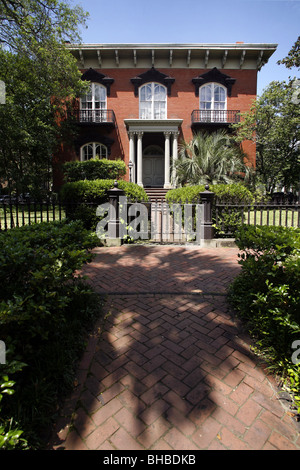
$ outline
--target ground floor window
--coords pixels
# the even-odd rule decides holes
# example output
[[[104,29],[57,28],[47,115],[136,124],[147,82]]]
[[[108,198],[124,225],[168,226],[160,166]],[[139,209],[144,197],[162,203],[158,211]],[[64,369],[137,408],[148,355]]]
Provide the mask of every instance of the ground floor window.
[[[81,147],[80,154],[81,161],[86,161],[96,157],[97,156],[100,158],[107,158],[108,152],[107,147],[104,145],[100,143],[95,142],[91,142]]]

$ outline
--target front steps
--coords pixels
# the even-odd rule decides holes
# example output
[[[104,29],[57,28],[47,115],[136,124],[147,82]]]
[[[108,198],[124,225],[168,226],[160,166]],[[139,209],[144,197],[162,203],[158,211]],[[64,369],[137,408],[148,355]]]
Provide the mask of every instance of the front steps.
[[[163,188],[144,188],[144,189],[148,196],[150,202],[165,202],[165,197],[166,193],[170,190]]]

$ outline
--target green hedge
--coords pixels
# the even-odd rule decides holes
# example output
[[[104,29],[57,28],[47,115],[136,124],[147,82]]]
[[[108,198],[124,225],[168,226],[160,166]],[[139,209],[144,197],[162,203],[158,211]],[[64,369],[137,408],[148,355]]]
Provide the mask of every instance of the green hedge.
[[[241,212],[239,208],[223,208],[221,213],[218,213],[218,220],[216,216],[216,203],[227,204],[250,204],[254,202],[255,198],[251,191],[238,182],[237,184],[224,184],[210,185],[209,190],[215,193],[212,210],[212,218],[216,237],[221,237],[229,233],[234,233],[236,229],[240,227],[242,218]],[[174,203],[194,203],[198,202],[201,203],[201,198],[200,193],[205,191],[205,185],[198,185],[194,186],[187,186],[171,190],[166,195],[166,199],[169,204]]]
[[[108,201],[108,190],[114,188],[114,180],[97,180],[91,181],[85,180],[83,181],[78,181],[65,184],[62,188],[60,196],[62,202],[65,206],[65,208],[68,219],[73,220],[81,220],[86,228],[95,229],[100,218],[96,216],[96,206]],[[119,180],[118,185],[119,189],[123,190],[127,198],[137,202],[142,201],[148,201],[148,197],[144,189],[137,184]]]
[[[216,185],[209,185],[209,191],[215,192],[215,196],[221,203],[250,203],[254,202],[254,197],[250,190],[241,184],[218,184]],[[201,200],[200,193],[205,191],[205,185],[197,185],[193,186],[186,186],[168,191],[166,195],[166,200],[169,202],[180,202],[184,203],[187,202],[192,203]]]
[[[86,161],[82,162],[78,161],[67,162],[63,165],[63,169],[65,182],[72,182],[82,180],[111,179],[119,179],[126,174],[126,164],[121,160],[109,160],[96,158]]]
[[[107,191],[113,188],[115,180],[112,179],[108,180],[103,180],[99,179],[94,181],[84,180],[64,184],[61,190],[60,195],[61,201],[66,204],[71,203],[100,203],[108,201],[108,196]],[[142,187],[134,183],[130,183],[119,179],[118,184],[118,188],[124,191],[127,197],[139,201],[148,200],[148,196]]]
[[[241,273],[234,281],[229,292],[229,300],[239,314],[245,321],[256,342],[257,351],[269,362],[270,366],[284,378],[293,394],[300,413],[300,363],[296,364],[292,360],[292,356],[296,351],[292,348],[295,340],[300,341],[300,229],[296,229],[281,227],[264,227],[245,226],[236,233],[236,243],[241,251],[240,255]],[[300,352],[297,357],[300,359]]]
[[[52,415],[56,410],[59,398],[67,391],[72,391],[76,362],[83,351],[86,332],[98,314],[101,303],[98,297],[75,272],[92,259],[91,249],[98,243],[97,237],[84,229],[81,223],[77,221],[72,223],[60,222],[43,223],[13,229],[0,234],[0,282],[2,293],[0,305],[0,324],[1,338],[6,344],[7,352],[8,370],[2,369],[16,383],[14,387],[15,393],[8,399],[4,398],[1,403],[0,438],[7,435],[11,421],[24,431],[23,437],[33,446],[37,445],[38,438],[44,427],[50,424]],[[14,364],[27,364],[18,371],[11,373]],[[0,383],[6,381],[0,378]]]

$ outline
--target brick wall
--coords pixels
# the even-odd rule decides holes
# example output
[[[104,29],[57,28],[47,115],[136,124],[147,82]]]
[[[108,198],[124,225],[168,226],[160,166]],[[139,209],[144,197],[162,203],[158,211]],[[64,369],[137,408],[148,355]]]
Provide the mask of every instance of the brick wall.
[[[104,130],[99,126],[96,132],[104,133],[110,138],[114,140],[111,150],[111,154],[109,158],[113,159],[122,158],[128,166],[129,158],[129,141],[124,119],[139,118],[139,98],[134,95],[134,87],[130,80],[134,77],[146,71],[145,69],[98,69],[99,72],[115,79],[110,90],[110,95],[107,99],[107,109],[111,109],[115,112],[117,128],[110,130]],[[159,71],[174,78],[175,81],[171,88],[171,96],[167,98],[167,117],[183,119],[180,138],[189,141],[192,137],[191,118],[192,111],[199,108],[199,98],[195,94],[195,89],[192,79],[208,71],[207,69],[159,69]],[[257,74],[256,70],[233,70],[225,69],[221,71],[237,80],[232,88],[232,96],[227,98],[227,110],[238,110],[244,112],[249,110],[252,102],[256,96]],[[255,145],[250,142],[243,142],[243,148],[251,162],[255,163]],[[62,159],[65,161],[80,157],[72,151],[65,148],[61,150],[61,156],[57,155],[56,160]],[[83,128],[80,132],[86,132]]]

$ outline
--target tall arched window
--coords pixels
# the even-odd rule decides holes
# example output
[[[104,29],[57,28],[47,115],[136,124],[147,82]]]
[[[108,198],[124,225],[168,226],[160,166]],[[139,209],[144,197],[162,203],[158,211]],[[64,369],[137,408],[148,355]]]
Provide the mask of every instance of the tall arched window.
[[[140,87],[139,94],[139,115],[140,119],[166,119],[167,115],[167,92],[166,87],[158,83],[152,82],[154,83],[148,83]]]
[[[226,121],[227,99],[227,92],[226,88],[221,85],[217,83],[210,83],[201,87],[199,95],[200,97],[200,117],[202,121],[209,122],[219,122]]]
[[[81,147],[80,152],[80,157],[81,161],[86,161],[96,157],[97,156],[100,158],[107,158],[108,152],[107,147],[104,145],[100,143],[95,142],[91,142],[86,144]]]
[[[81,98],[80,103],[80,122],[105,122],[107,119],[106,105],[107,101],[107,92],[106,88],[102,85],[95,83],[91,83],[89,92],[85,96]]]

